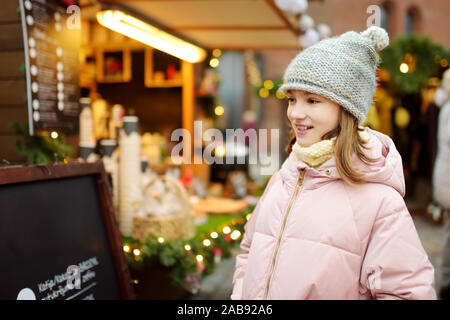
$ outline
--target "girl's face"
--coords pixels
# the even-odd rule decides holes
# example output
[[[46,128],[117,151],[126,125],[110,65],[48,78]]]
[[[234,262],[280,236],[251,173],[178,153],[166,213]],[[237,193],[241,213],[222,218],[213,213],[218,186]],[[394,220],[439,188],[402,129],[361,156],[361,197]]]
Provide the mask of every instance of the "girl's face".
[[[339,123],[341,108],[338,104],[320,96],[315,94],[300,90],[289,90],[287,93],[288,103],[287,116],[296,135],[296,142],[302,147],[307,147],[321,140],[322,140],[323,135],[337,128]]]

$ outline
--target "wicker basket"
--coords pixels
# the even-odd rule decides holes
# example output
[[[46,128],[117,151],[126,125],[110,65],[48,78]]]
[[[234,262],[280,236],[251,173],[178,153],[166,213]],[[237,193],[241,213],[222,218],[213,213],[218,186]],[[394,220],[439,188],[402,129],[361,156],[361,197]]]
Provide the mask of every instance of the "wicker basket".
[[[193,211],[191,208],[188,195],[182,184],[176,179],[169,176],[155,176],[144,188],[144,196],[148,188],[158,181],[163,181],[164,183],[174,185],[182,202],[182,212],[174,216],[150,216],[145,218],[137,216],[133,217],[133,236],[141,241],[145,240],[148,236],[162,237],[169,241],[175,240],[182,236],[185,239],[189,239],[195,236],[195,216]]]

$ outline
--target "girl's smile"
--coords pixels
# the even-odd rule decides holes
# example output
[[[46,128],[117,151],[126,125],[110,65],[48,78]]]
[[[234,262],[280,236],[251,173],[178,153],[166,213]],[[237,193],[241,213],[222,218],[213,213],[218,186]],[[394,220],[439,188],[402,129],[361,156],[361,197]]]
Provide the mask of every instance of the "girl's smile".
[[[297,125],[295,125],[295,128],[296,134],[301,135],[305,135],[309,132],[314,128],[313,126]]]

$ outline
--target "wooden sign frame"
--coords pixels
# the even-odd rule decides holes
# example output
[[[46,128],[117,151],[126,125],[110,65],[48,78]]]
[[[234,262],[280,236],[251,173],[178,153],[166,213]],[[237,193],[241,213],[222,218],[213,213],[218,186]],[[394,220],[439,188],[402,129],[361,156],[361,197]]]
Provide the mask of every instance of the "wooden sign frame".
[[[102,161],[92,163],[85,163],[75,162],[67,164],[36,165],[26,166],[16,166],[0,167],[0,185],[60,179],[74,177],[94,175],[99,193],[102,210],[102,215],[107,234],[109,244],[119,287],[121,299],[128,300],[134,299],[135,295],[132,286],[129,269],[124,257],[120,231],[118,230],[110,194],[110,185]]]

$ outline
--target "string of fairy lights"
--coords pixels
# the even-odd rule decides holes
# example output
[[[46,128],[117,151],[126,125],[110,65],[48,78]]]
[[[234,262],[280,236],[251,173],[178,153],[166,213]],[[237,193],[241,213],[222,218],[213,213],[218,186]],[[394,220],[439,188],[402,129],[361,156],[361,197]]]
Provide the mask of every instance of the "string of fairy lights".
[[[203,263],[206,254],[203,249],[207,248],[211,248],[218,245],[215,241],[217,239],[221,236],[230,240],[226,242],[236,242],[242,236],[242,232],[237,229],[243,226],[244,222],[249,220],[251,216],[251,213],[247,213],[244,219],[232,219],[230,223],[223,225],[216,230],[209,233],[207,237],[203,236],[185,241],[184,246],[183,246],[186,253],[192,253],[194,256],[197,263],[199,264]],[[135,261],[138,262],[143,259],[144,252],[142,243],[137,241],[127,242],[123,243],[123,250],[125,254],[132,255]],[[167,240],[163,237],[158,237],[156,241],[160,244],[164,244]],[[194,245],[193,242],[197,242],[197,245]],[[201,249],[194,250],[194,247]]]
[[[404,57],[402,62],[399,67],[400,72],[405,74],[414,71],[416,63],[417,63],[417,59],[414,55],[410,53],[406,53]],[[434,59],[435,63],[440,65],[442,68],[446,68],[449,66],[449,62],[444,58],[439,57],[441,56],[436,55]]]
[[[226,235],[230,234],[230,238],[233,240],[238,240],[242,233],[238,230],[232,230],[229,226],[225,226],[222,230],[222,234]],[[132,253],[135,257],[139,257],[142,253],[142,249],[136,248],[132,249],[132,247],[128,244],[123,244],[123,251],[126,253]],[[212,245],[212,240],[207,238],[202,240],[203,246],[208,247]],[[210,234],[210,238],[214,239],[218,238],[219,234],[215,231]],[[189,252],[193,249],[190,244],[186,243],[184,249]],[[195,256],[198,262],[203,261],[203,256],[199,254]],[[165,241],[164,237],[158,237],[158,242],[162,244],[162,243],[166,242]],[[248,218],[249,218],[251,214],[248,214]]]
[[[209,61],[209,66],[214,69],[218,67],[220,63],[220,58],[222,54],[222,50],[217,48],[212,51],[210,60]],[[225,108],[219,104],[214,108],[214,112],[216,116],[220,116],[224,115],[225,111]]]

